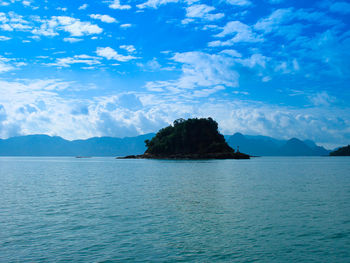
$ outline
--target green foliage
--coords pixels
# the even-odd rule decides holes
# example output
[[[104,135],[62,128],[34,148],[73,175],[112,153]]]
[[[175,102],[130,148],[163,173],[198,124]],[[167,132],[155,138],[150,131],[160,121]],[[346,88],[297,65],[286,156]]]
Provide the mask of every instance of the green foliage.
[[[147,149],[146,153],[158,155],[190,154],[222,153],[234,153],[233,149],[227,145],[223,135],[218,132],[218,123],[211,118],[195,118],[186,120],[182,119],[175,120],[173,124],[160,130],[152,140],[147,140],[145,141]]]

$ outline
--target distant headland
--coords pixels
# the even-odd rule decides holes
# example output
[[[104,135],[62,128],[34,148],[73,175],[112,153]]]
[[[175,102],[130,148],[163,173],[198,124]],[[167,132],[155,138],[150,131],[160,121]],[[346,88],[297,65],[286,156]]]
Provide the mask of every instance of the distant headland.
[[[350,156],[350,145],[346,146],[345,146],[338,149],[330,153],[330,156]]]
[[[179,119],[174,121],[173,125],[170,125],[158,131],[158,133],[150,140],[144,140],[147,148],[144,154],[140,155],[131,155],[123,157],[117,157],[121,159],[250,159],[249,155],[236,151],[227,144],[223,135],[218,132],[218,123],[211,118],[194,118],[190,119]]]

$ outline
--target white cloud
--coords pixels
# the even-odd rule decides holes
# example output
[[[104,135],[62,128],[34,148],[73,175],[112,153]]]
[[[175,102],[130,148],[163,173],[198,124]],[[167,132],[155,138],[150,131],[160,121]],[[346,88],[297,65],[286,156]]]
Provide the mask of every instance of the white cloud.
[[[51,63],[45,64],[49,66],[65,67],[69,67],[73,64],[86,64],[90,66],[101,64],[100,59],[100,58],[87,55],[76,55],[72,57],[58,58],[57,58],[55,63]]]
[[[260,80],[268,80],[264,77],[270,69],[268,62],[272,59],[259,53],[255,53],[248,57],[243,57],[237,50],[228,49],[215,54],[194,51],[194,52],[177,53],[171,58],[174,62],[181,63],[181,75],[176,79],[165,81],[151,81],[146,83],[145,88],[150,91],[164,93],[177,94],[182,97],[192,98],[195,94],[203,96],[206,94],[212,94],[221,90],[218,87],[230,88],[231,89],[239,87],[239,72],[243,67],[249,69],[254,77],[258,76]],[[194,93],[194,90],[199,91]],[[140,66],[145,67],[145,65]]]
[[[204,25],[202,29],[205,30],[217,30],[221,28],[217,25]]]
[[[282,72],[284,74],[290,73],[290,70],[288,69],[287,62],[284,61],[280,63],[275,67],[274,71],[275,70],[277,72]]]
[[[225,90],[225,87],[221,86],[216,86],[212,88],[203,89],[199,90],[195,90],[192,95],[192,96],[196,98],[196,97],[200,98],[201,97],[208,97],[213,94],[221,90]]]
[[[11,58],[7,58],[0,55],[0,74],[3,73],[18,69],[23,66],[25,66],[28,64],[22,61],[18,61],[18,59]]]
[[[183,53],[176,53],[172,59],[175,61],[183,64],[182,67],[183,74],[179,81],[179,87],[186,88],[194,88],[197,86],[205,86],[203,87],[212,86],[223,85],[231,87],[237,87],[239,74],[233,70],[233,62],[231,59],[224,56],[213,54],[209,54],[201,52],[187,52]]]
[[[334,2],[336,3],[332,3],[329,8],[330,10],[331,11],[337,13],[345,14],[349,14],[350,12],[350,3],[348,2]]]
[[[160,64],[156,58],[153,58],[153,59],[149,61],[146,63],[146,67],[152,71],[155,71],[161,69],[161,65]]]
[[[74,99],[64,99],[59,96],[60,92],[71,87],[72,83],[66,82],[59,80],[52,79],[50,80],[20,80],[11,82],[0,80],[0,84],[2,88],[0,91],[0,104],[2,104],[5,110],[7,118],[2,123],[2,129],[0,129],[0,137],[6,137],[21,134],[43,133],[52,135],[57,134],[65,134],[64,130],[73,132],[73,130],[78,128],[74,122],[70,113],[72,106],[78,104]],[[77,134],[83,135],[84,131],[76,130]],[[84,127],[84,123],[80,123],[81,127]],[[68,128],[67,124],[72,125]]]
[[[209,103],[202,105],[201,110],[198,114],[202,115],[206,114],[212,117],[218,121],[221,131],[225,134],[231,134],[235,132],[241,132],[245,134],[257,134],[270,136],[283,139],[288,139],[295,137],[302,139],[312,139],[319,143],[346,141],[346,135],[350,129],[345,126],[349,122],[347,119],[348,112],[340,111],[331,115],[327,110],[323,110],[315,108],[297,110],[287,107],[276,106],[259,104],[252,101],[248,102],[241,102],[231,102],[214,105]],[[346,132],[341,130],[345,128]]]
[[[136,50],[134,46],[132,45],[120,45],[119,47],[122,49],[126,50],[128,53],[134,53]]]
[[[221,32],[214,36],[217,37],[224,37],[228,35],[235,34],[241,34],[250,36],[247,38],[251,38],[252,33],[251,28],[247,25],[239,21],[230,21],[232,22],[228,22],[223,28],[222,32]]]
[[[293,15],[293,11],[292,7],[287,9],[278,9],[271,13],[271,15],[266,18],[261,19],[256,23],[254,27],[256,30],[260,30],[265,32],[266,33],[272,32],[274,30],[278,29],[279,25],[285,22],[287,22],[291,20]]]
[[[40,40],[40,36],[34,35],[30,36],[27,37],[30,38],[34,40]]]
[[[73,99],[64,95],[63,90],[71,90],[77,83],[69,82],[53,79],[47,80],[24,80],[9,82],[0,80],[0,119],[0,138],[23,134],[38,134],[58,135],[68,139],[88,138],[94,136],[112,136],[119,137],[130,136],[154,131],[165,125],[163,117],[156,113],[163,111],[160,109],[140,109],[142,105],[138,96],[131,94],[122,94],[97,97],[89,99]],[[132,110],[124,106],[130,106],[130,100],[134,101],[134,109]]]
[[[169,82],[165,81],[150,81],[152,82],[147,82],[145,86],[145,87],[148,91],[155,92],[163,92],[165,91],[164,87],[166,87]]]
[[[142,70],[146,71],[150,71],[152,72],[162,70],[173,70],[173,68],[166,67],[162,67],[160,63],[158,62],[157,58],[153,58],[153,59],[148,61],[145,63],[137,63],[137,67],[138,65]],[[155,88],[154,86],[153,88]]]
[[[186,9],[186,15],[187,19],[185,19],[181,22],[184,24],[194,21],[194,19],[201,19],[209,21],[212,21],[220,19],[224,17],[224,13],[214,13],[216,14],[210,13],[216,9],[214,7],[203,4],[196,4],[194,5],[188,6]]]
[[[274,71],[283,74],[293,74],[297,73],[300,69],[300,66],[298,60],[294,58],[295,59],[289,59],[285,61],[275,61]]]
[[[269,76],[265,76],[262,78],[262,82],[269,82],[272,78]]]
[[[76,19],[69,17],[56,17],[57,20],[60,25],[63,29],[64,31],[68,32],[73,36],[80,36],[94,34],[98,34],[102,33],[103,30],[99,26],[92,24],[89,22],[82,22],[78,19]]]
[[[4,104],[8,104],[14,106],[14,107],[19,106],[25,103],[31,103],[37,99],[41,98],[44,99],[46,95],[49,97],[53,94],[53,92],[65,90],[69,87],[71,83],[55,79],[32,80],[24,80],[10,81],[0,80],[2,88],[0,91],[1,96],[0,103],[4,105]],[[20,102],[22,99],[23,103]],[[8,96],[4,95],[7,94]],[[13,104],[10,103],[13,102]]]
[[[228,50],[224,50],[220,52],[222,54],[226,54],[232,57],[238,57],[238,58],[242,57],[242,54],[241,54],[235,50],[230,49]]]
[[[251,1],[249,0],[225,0],[225,2],[232,5],[241,6],[248,6],[252,5]]]
[[[86,4],[81,5],[78,9],[80,10],[84,10],[87,9],[88,5],[89,4],[84,3]]]
[[[0,2],[0,6],[9,6],[11,4],[18,3],[16,2],[21,2],[23,6],[28,7],[29,5],[30,7],[33,1],[34,0],[32,0],[10,0],[6,1],[2,1]],[[35,8],[34,6],[33,8]]]
[[[145,2],[136,6],[140,9],[148,8],[152,8],[156,9],[160,7],[161,5],[165,5],[169,3],[176,3],[180,1],[178,0],[149,0]]]
[[[12,39],[10,37],[2,36],[0,36],[0,41],[6,41]]]
[[[181,94],[182,97],[193,97],[193,90],[198,90],[195,94],[203,96],[206,94],[211,94],[220,90],[216,87],[238,87],[239,74],[234,68],[235,62],[233,58],[224,54],[209,54],[195,51],[195,52],[176,53],[171,60],[182,64],[181,70],[182,72],[178,79],[167,81],[158,81],[148,82],[145,87],[151,91],[165,92],[175,94]]]
[[[79,42],[83,40],[84,39],[76,38],[64,38],[63,41],[73,43]]]
[[[26,0],[22,1],[22,4],[25,6],[30,6],[31,4],[31,2]]]
[[[124,56],[115,51],[113,48],[109,47],[98,47],[96,51],[96,54],[109,60],[116,60],[122,62],[126,62],[131,60],[136,59],[136,57],[129,55]]]
[[[132,27],[132,24],[122,24],[121,23],[120,28],[125,28],[123,29],[127,28]]]
[[[254,68],[257,66],[262,67],[260,68],[265,68],[267,63],[269,60],[270,59],[265,56],[264,56],[261,54],[253,54],[251,57],[243,59],[241,58],[239,58],[235,60],[236,62],[241,64],[246,67],[250,68]]]
[[[116,9],[125,10],[131,9],[131,6],[129,5],[124,5],[120,4],[120,0],[114,0],[110,3],[109,7],[112,9]]]
[[[4,30],[5,31],[30,31],[32,27],[31,26],[29,22],[27,20],[23,19],[23,16],[19,15],[14,12],[11,11],[6,14],[7,13],[0,12],[0,29]]]
[[[101,48],[103,47],[98,47],[96,51],[97,55],[101,56],[109,60],[112,59],[114,59],[115,56],[117,56],[117,52],[113,49],[109,47]]]
[[[108,23],[117,23],[118,21],[114,18],[108,15],[92,14],[89,16],[94,19],[97,19],[103,22]]]
[[[83,22],[78,19],[72,17],[66,16],[54,16],[50,19],[44,20],[39,20],[41,24],[40,28],[36,28],[32,30],[32,33],[37,35],[52,36],[58,35],[57,31],[62,30],[68,32],[72,36],[77,37],[81,36],[95,34],[100,34],[104,30],[97,25],[92,24],[89,22]]]
[[[6,72],[13,70],[14,68],[13,66],[4,62],[0,60],[0,74]]]
[[[342,22],[338,20],[328,16],[324,13],[317,11],[313,11],[309,9],[304,9],[284,8],[282,9],[278,9],[272,12],[268,17],[260,19],[254,26],[255,29],[262,32],[266,34],[270,33],[285,37],[289,39],[294,39],[300,35],[302,30],[310,27],[311,23],[315,25],[331,26],[338,25]],[[309,22],[306,25],[305,21]]]
[[[286,0],[269,0],[269,3],[272,4],[279,4],[284,2]]]
[[[293,59],[293,63],[292,61],[294,71],[299,71],[300,70],[300,66],[298,60],[297,59]]]
[[[69,9],[66,8],[58,7],[55,9],[57,10],[65,12]]]
[[[195,21],[195,19],[191,18],[186,18],[182,20],[181,23],[181,24],[186,25]]]
[[[304,109],[294,109],[289,107],[266,105],[260,102],[233,100],[224,98],[209,100],[205,103],[196,103],[202,97],[209,97],[223,88],[219,85],[198,90],[192,90],[192,99],[184,98],[178,95],[172,96],[162,94],[140,93],[112,93],[107,96],[100,96],[87,99],[71,99],[75,96],[65,96],[64,91],[68,90],[72,92],[77,83],[53,79],[46,80],[19,80],[11,82],[0,80],[0,138],[23,134],[42,134],[57,135],[69,139],[78,139],[96,136],[111,136],[116,137],[131,136],[155,131],[171,123],[177,118],[202,117],[211,117],[218,121],[220,131],[224,134],[232,134],[236,132],[241,132],[245,134],[258,134],[287,139],[294,137],[302,139],[311,139],[322,144],[345,144],[348,140],[350,117],[348,111],[339,109],[333,107],[331,111],[318,106]],[[328,97],[323,94],[319,97]]]
[[[316,106],[329,106],[336,101],[336,98],[332,96],[330,96],[327,92],[323,91],[324,92],[319,92],[315,94],[311,95],[308,97],[312,104]]]
[[[349,45],[350,41],[349,37],[344,37],[338,34],[337,30],[328,30],[311,38],[307,38],[306,41],[300,42],[300,47],[306,50],[303,52],[301,57],[304,59],[309,60],[310,58],[316,62],[304,64],[306,66],[310,67],[309,73],[318,72],[314,74],[315,77],[320,76],[327,76],[327,80],[331,76],[333,76],[339,80],[348,80],[350,75],[350,52]],[[346,36],[346,32],[343,36]],[[303,68],[305,70],[304,65]]]
[[[263,38],[255,33],[253,32],[251,27],[239,21],[231,21],[226,24],[223,28],[222,32],[218,33],[220,34],[215,35],[215,37],[219,37],[221,38],[230,35],[234,34],[234,37],[228,40],[224,41],[213,41],[208,44],[208,45],[213,47],[218,46],[230,46],[236,44],[234,43],[239,43],[243,42],[247,43],[262,42]]]

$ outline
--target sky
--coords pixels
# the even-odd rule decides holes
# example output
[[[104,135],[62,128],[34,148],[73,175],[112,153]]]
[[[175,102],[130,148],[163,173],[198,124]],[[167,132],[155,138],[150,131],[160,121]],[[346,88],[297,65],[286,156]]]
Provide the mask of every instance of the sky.
[[[70,140],[101,136],[123,137],[155,132],[179,118],[211,117],[218,121],[220,132],[227,135],[239,132],[245,134],[270,136],[281,139],[296,138],[313,140],[320,145],[330,148],[350,144],[350,2],[343,0],[307,1],[285,0],[138,0],[97,0],[93,1],[73,0],[47,1],[31,0],[0,0],[0,138],[31,134],[45,134],[59,136]]]

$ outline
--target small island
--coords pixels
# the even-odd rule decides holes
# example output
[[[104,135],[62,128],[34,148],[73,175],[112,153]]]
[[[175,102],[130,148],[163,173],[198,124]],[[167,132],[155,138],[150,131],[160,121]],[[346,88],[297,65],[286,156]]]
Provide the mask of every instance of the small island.
[[[330,153],[330,156],[350,156],[350,145],[346,146],[345,146],[338,149]]]
[[[218,125],[216,121],[209,117],[210,118],[203,118],[181,119],[175,120],[173,124],[160,130],[151,140],[147,140],[145,141],[147,149],[143,155],[131,155],[124,157],[116,157],[119,159],[250,159],[249,155],[236,151],[229,146],[226,142],[223,135],[218,132]]]

